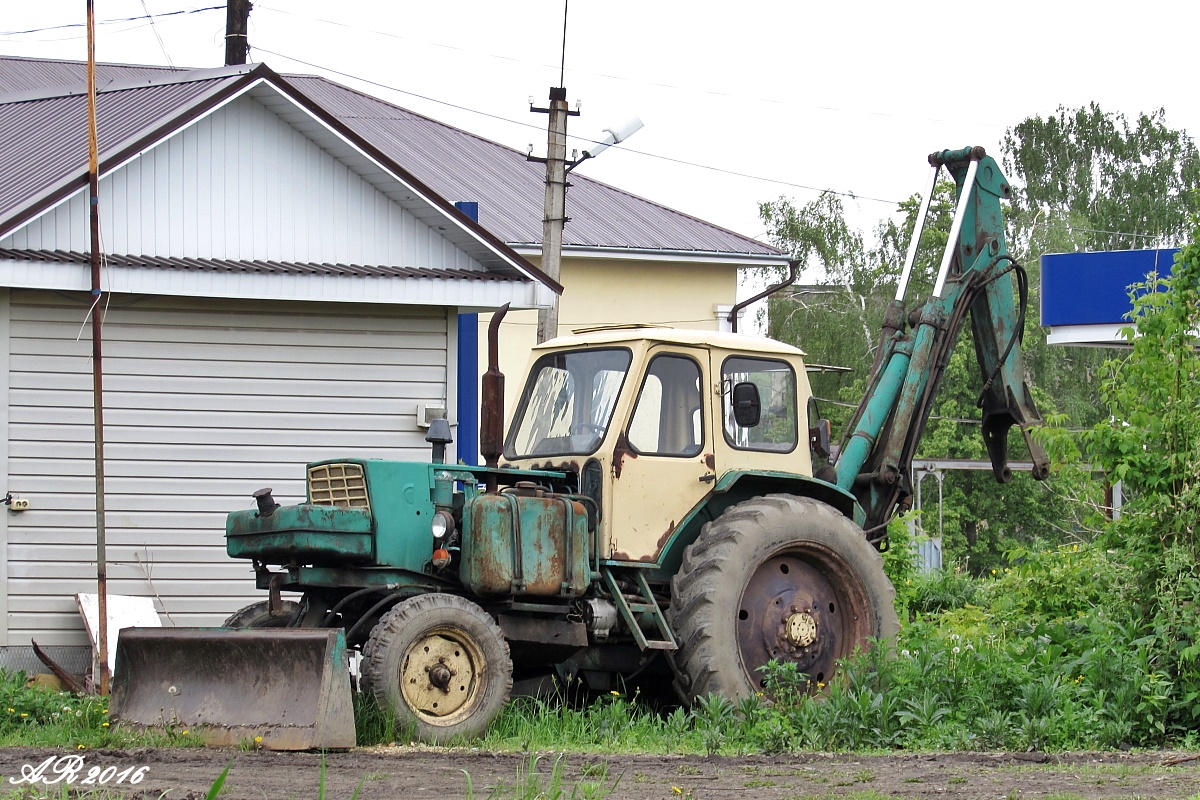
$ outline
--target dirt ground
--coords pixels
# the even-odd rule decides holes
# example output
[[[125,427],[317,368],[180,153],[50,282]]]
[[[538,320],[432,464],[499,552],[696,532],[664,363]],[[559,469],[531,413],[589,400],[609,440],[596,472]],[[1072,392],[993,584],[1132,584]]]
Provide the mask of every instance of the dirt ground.
[[[875,794],[900,798],[1030,798],[1062,793],[1089,798],[1187,798],[1200,792],[1200,755],[1155,752],[1052,755],[1036,754],[939,754],[868,756],[813,754],[741,757],[561,755],[566,798],[576,783],[604,784],[607,791],[592,795],[615,798],[818,798]],[[77,755],[84,760],[70,797],[119,797],[137,800],[200,800],[227,763],[233,763],[221,798],[248,800],[317,797],[321,754],[188,749],[94,750],[68,753],[62,750],[17,748],[0,750],[1,797],[64,797],[61,785],[13,783],[47,760]],[[519,779],[529,780],[530,755],[386,746],[325,755],[328,799],[347,800],[361,780],[363,800],[390,798],[450,800],[467,796],[468,774],[476,797],[486,798],[499,786],[513,787],[495,797],[535,797],[535,792],[514,791]],[[534,784],[549,788],[557,754],[542,754],[536,758]],[[138,785],[116,784],[114,775],[135,767],[148,767]],[[108,785],[81,783],[94,767],[100,778],[110,766]],[[41,774],[53,780],[53,765]]]

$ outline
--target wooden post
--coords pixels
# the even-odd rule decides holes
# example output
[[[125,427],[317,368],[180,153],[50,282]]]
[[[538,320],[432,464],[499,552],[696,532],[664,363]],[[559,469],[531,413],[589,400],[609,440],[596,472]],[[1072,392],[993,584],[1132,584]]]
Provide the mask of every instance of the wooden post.
[[[250,0],[227,0],[227,22],[225,42],[225,65],[238,65],[246,63],[249,49],[248,38],[248,19],[252,6]]]

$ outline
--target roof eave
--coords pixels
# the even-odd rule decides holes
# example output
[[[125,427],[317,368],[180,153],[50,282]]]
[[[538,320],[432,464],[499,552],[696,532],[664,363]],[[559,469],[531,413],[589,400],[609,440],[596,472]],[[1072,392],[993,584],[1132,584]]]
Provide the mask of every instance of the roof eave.
[[[738,267],[753,268],[788,266],[790,259],[785,253],[761,254],[662,248],[612,247],[566,245],[562,248],[564,256],[588,259],[607,259],[649,261],[662,261],[722,264]],[[521,254],[539,255],[541,251],[540,245],[524,243],[510,245],[514,250]]]
[[[450,219],[474,235],[478,240],[503,257],[508,264],[528,278],[544,285],[560,296],[565,289],[562,285],[531,263],[507,244],[488,231],[391,158],[376,146],[347,126],[278,74],[269,70],[269,82],[299,105],[417,192],[428,202],[436,207]]]
[[[113,170],[131,158],[239,94],[271,70],[261,64],[250,71],[237,75],[229,82],[215,84],[213,89],[190,103],[177,114],[151,130],[125,140],[107,149],[99,157],[99,171],[101,175]],[[6,217],[0,220],[0,239],[74,194],[88,183],[88,171],[85,166],[43,190],[12,210]]]

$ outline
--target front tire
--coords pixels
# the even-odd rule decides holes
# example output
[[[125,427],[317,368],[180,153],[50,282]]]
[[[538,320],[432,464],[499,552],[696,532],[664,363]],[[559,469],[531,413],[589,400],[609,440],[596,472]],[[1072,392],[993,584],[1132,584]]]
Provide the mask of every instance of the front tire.
[[[282,601],[280,613],[271,615],[268,601],[261,601],[242,608],[225,620],[222,627],[240,629],[279,628],[289,627],[301,608],[298,602],[292,601]]]
[[[433,593],[413,597],[398,604],[385,614],[371,632],[363,664],[364,679],[382,709],[393,713],[399,726],[412,728],[418,740],[439,745],[457,737],[472,738],[483,734],[508,701],[512,687],[512,664],[508,645],[495,621],[477,605],[455,595]]]
[[[773,659],[794,663],[811,685],[829,683],[839,661],[868,645],[868,638],[893,638],[900,628],[894,605],[895,591],[883,571],[881,557],[866,540],[861,529],[834,509],[813,499],[786,495],[767,495],[738,504],[704,527],[696,541],[685,551],[682,566],[672,582],[671,618],[681,646],[676,661],[689,683],[682,693],[691,700],[713,693],[737,700],[766,690],[765,676],[760,669]]]

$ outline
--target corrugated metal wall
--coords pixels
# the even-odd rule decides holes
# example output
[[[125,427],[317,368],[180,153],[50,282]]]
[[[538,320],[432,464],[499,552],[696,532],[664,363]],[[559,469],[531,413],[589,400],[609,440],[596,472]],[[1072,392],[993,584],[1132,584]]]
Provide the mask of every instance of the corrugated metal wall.
[[[278,260],[305,263],[363,264],[482,270],[482,266],[251,97],[243,96],[102,179],[100,197],[103,249],[107,253],[205,258]],[[89,250],[86,199],[82,193],[0,242],[15,249]]]
[[[270,485],[282,503],[303,498],[303,465],[310,460],[347,455],[427,460],[429,452],[413,416],[417,405],[445,400],[448,326],[445,310],[367,306],[116,297],[104,317],[109,591],[156,597],[175,625],[216,624],[243,604],[259,599],[248,564],[225,558],[224,515],[234,508],[251,507],[250,492]],[[34,632],[40,644],[82,645],[86,642],[72,594],[95,589],[95,533],[90,330],[85,325],[86,296],[14,291],[0,313],[0,333],[8,324],[2,378],[9,388],[6,489],[30,500],[29,512],[3,512],[7,526],[6,573],[7,645],[26,645]]]

